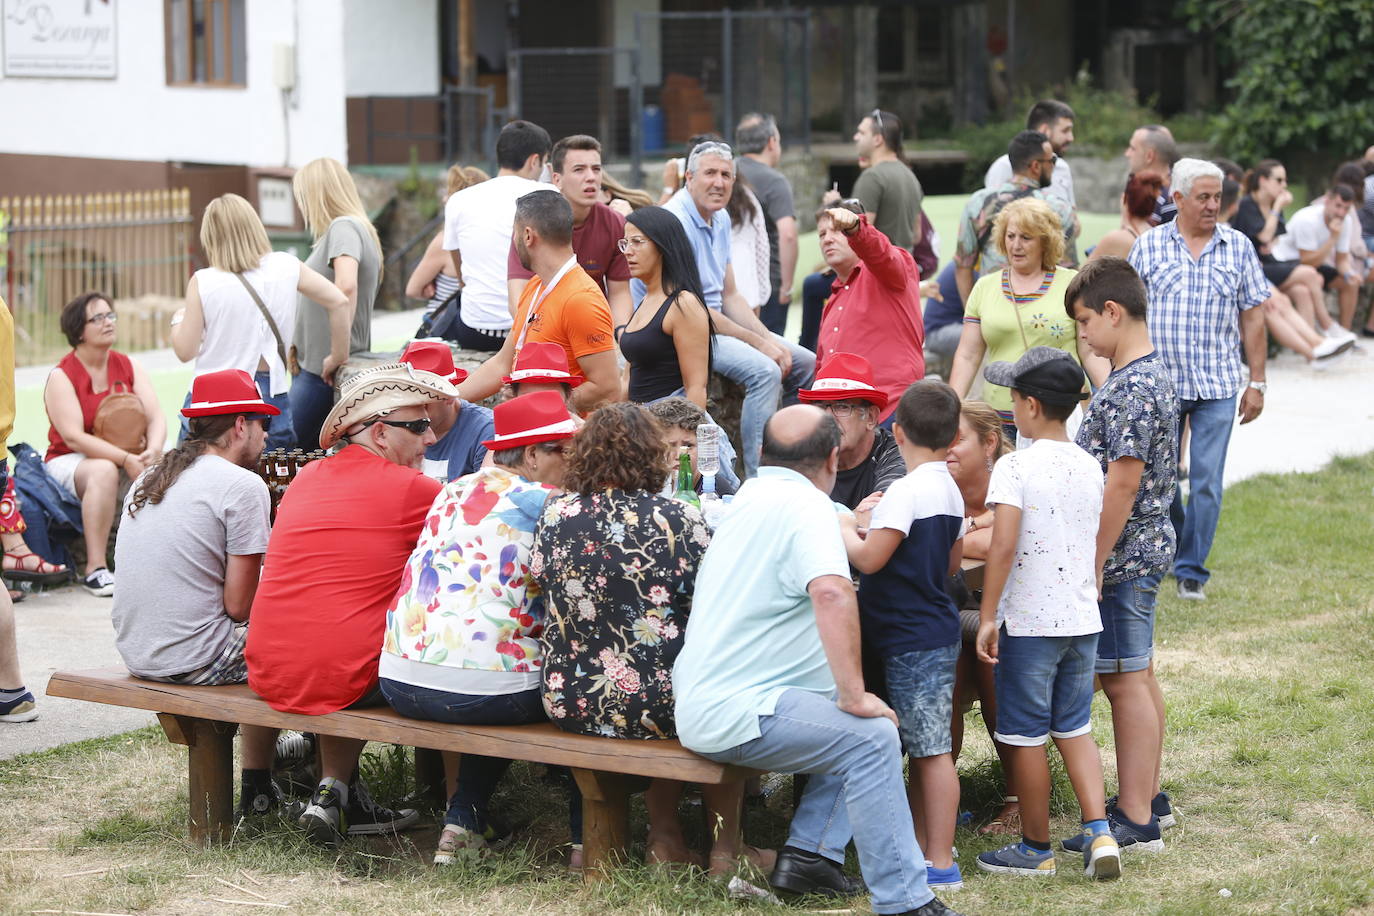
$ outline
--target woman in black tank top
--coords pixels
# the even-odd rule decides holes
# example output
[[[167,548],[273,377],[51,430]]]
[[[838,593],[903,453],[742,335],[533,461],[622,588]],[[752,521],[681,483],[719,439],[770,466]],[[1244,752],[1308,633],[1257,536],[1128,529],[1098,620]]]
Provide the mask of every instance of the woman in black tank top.
[[[646,292],[619,338],[621,351],[630,365],[629,400],[642,403],[655,401],[683,389],[686,397],[705,410],[711,362],[712,326],[710,311],[704,304],[695,257],[679,220],[661,206],[638,209],[627,217],[624,237],[619,243],[633,277],[645,283]]]

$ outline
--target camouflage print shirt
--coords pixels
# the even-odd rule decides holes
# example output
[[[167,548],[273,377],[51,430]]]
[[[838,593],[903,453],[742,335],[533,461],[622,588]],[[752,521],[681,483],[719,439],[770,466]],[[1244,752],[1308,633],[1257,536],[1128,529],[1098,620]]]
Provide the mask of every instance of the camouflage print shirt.
[[[1000,210],[1013,200],[1023,197],[1032,197],[1045,201],[1059,217],[1065,229],[1065,251],[1064,266],[1077,267],[1076,244],[1079,227],[1074,208],[1070,204],[1040,188],[1035,180],[1021,175],[1013,175],[1010,181],[995,189],[981,189],[973,194],[960,217],[954,261],[957,266],[975,268],[975,278],[1000,270],[1007,264],[991,235],[991,226]],[[979,251],[979,238],[985,238],[985,243]]]

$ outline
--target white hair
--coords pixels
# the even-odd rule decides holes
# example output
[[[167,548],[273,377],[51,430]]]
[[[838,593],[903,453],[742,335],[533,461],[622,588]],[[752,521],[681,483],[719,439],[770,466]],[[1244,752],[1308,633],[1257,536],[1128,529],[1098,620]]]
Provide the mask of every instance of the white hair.
[[[685,171],[694,174],[701,158],[708,156],[718,157],[727,162],[733,162],[733,152],[728,144],[718,141],[706,141],[695,146],[689,156]]]
[[[1191,192],[1193,183],[1199,178],[1214,178],[1220,182],[1225,178],[1221,169],[1211,162],[1193,158],[1184,158],[1177,161],[1172,168],[1171,183],[1171,193],[1181,193],[1184,198],[1188,197]]]

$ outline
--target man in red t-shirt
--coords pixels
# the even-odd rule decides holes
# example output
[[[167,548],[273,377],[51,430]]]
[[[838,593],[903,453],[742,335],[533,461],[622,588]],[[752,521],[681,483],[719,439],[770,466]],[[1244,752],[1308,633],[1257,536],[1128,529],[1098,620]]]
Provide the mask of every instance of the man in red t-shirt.
[[[573,135],[559,140],[553,147],[549,162],[553,184],[570,204],[573,216],[572,247],[579,264],[592,280],[601,287],[608,301],[615,327],[627,323],[633,310],[629,281],[631,275],[626,261],[616,242],[624,235],[625,217],[597,200],[601,187],[601,145],[596,138],[586,135]],[[508,282],[511,303],[518,303],[529,281],[537,276],[535,270],[521,261],[513,238],[508,258]]]
[[[402,364],[386,364],[361,372],[344,387],[319,436],[322,449],[345,443],[334,456],[307,465],[294,480],[279,507],[252,610],[246,652],[249,686],[277,711],[318,716],[354,706],[386,705],[378,687],[378,667],[388,605],[400,585],[402,572],[441,484],[419,471],[425,449],[435,441],[426,408],[457,396],[455,388],[437,375]],[[321,781],[300,822],[314,841],[335,846],[343,836],[389,832],[411,825],[418,817],[413,810],[394,812],[373,804],[357,775],[357,761],[365,741],[320,735]]]

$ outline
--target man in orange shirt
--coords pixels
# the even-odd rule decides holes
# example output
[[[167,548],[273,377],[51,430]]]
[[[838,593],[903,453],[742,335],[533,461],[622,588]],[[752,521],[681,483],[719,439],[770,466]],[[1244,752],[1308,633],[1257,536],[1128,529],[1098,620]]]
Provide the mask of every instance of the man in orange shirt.
[[[477,368],[460,387],[462,397],[475,403],[499,391],[503,377],[510,374],[522,346],[539,341],[557,344],[566,351],[571,372],[585,381],[573,391],[573,405],[584,414],[602,403],[622,399],[610,308],[600,286],[579,266],[572,248],[573,218],[571,206],[559,191],[541,189],[521,197],[517,202],[513,239],[521,264],[534,271],[539,281],[527,283],[519,300],[512,329],[500,351]]]

